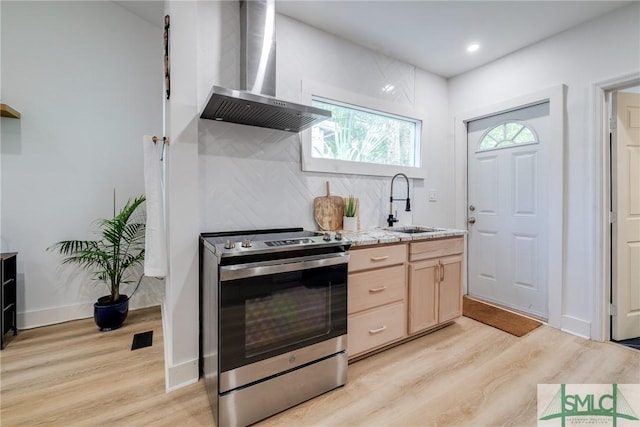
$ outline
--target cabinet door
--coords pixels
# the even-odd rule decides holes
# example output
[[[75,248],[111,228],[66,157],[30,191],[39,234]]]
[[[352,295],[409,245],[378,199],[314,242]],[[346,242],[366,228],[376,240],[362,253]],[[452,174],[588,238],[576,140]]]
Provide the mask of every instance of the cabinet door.
[[[408,315],[409,331],[410,334],[415,333],[436,325],[438,321],[437,303],[438,299],[438,284],[440,269],[438,259],[433,259],[410,264],[409,271],[409,311]]]
[[[454,319],[462,315],[462,277],[463,259],[462,255],[440,258],[440,267],[441,271],[438,294],[439,307],[438,314],[438,322],[441,323]]]

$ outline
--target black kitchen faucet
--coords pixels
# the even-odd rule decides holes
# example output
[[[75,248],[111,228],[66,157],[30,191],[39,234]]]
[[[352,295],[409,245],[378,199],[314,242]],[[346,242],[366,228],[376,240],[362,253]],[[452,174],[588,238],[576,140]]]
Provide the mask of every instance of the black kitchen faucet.
[[[392,227],[393,223],[398,221],[398,219],[394,217],[393,212],[393,202],[402,200],[406,201],[405,211],[410,213],[411,209],[410,205],[409,188],[409,180],[407,176],[403,173],[399,173],[394,175],[391,182],[390,200],[390,204],[389,215],[387,221],[389,226]],[[394,181],[398,176],[402,176],[406,180],[407,186],[407,191],[406,198],[402,199],[393,199],[393,185]]]

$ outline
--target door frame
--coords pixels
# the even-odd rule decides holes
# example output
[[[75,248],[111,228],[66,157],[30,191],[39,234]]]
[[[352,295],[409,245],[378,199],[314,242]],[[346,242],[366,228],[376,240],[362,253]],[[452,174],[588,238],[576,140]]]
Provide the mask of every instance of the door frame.
[[[559,182],[563,184],[548,187],[548,195],[547,232],[548,236],[547,259],[548,270],[547,279],[548,301],[548,325],[557,328],[562,328],[562,305],[564,274],[565,234],[564,221],[564,193],[566,183],[564,177],[564,152],[566,144],[565,123],[565,109],[566,85],[559,85],[527,94],[505,101],[458,114],[454,117],[454,144],[456,164],[455,171],[455,209],[456,227],[468,230],[467,218],[468,192],[467,182],[468,176],[468,151],[467,122],[548,101],[550,105],[550,130],[551,140],[561,142],[549,145],[549,160],[550,182]],[[467,272],[465,268],[464,275],[464,294],[468,293]],[[564,325],[573,330],[576,325]]]
[[[597,82],[592,85],[594,136],[594,141],[597,146],[595,152],[596,188],[598,189],[595,202],[596,210],[596,222],[597,228],[594,242],[596,254],[595,276],[600,284],[596,289],[593,320],[594,324],[591,339],[599,341],[611,341],[611,320],[610,316],[611,282],[612,267],[611,262],[611,235],[609,214],[610,208],[610,175],[612,171],[610,162],[609,143],[609,119],[611,108],[608,93],[630,87],[640,85],[640,72],[634,72]]]

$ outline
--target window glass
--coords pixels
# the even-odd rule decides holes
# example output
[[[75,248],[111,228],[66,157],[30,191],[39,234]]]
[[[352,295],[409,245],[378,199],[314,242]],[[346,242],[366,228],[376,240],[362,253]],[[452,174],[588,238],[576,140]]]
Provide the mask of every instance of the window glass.
[[[312,155],[315,158],[388,165],[419,167],[420,159],[419,153],[420,121],[404,117],[316,97],[312,98],[312,105],[332,112],[332,118],[312,127],[311,133]]]
[[[487,130],[482,138],[481,138],[476,151],[485,151],[494,149],[505,148],[518,145],[525,145],[539,143],[533,130],[522,123],[510,121],[500,124]]]
[[[425,137],[421,119],[426,116],[426,112],[401,102],[392,102],[384,97],[365,95],[311,81],[302,81],[301,90],[301,99],[304,103],[332,112],[332,118],[317,124],[301,133],[301,166],[303,171],[324,173],[391,177],[398,173],[405,173],[409,178],[426,179],[427,172],[424,166],[425,158]]]

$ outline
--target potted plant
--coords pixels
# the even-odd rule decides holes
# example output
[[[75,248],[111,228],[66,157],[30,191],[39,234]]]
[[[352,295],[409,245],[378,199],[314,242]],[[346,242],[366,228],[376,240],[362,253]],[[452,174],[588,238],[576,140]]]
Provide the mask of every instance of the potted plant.
[[[358,230],[358,227],[356,214],[357,208],[357,199],[352,195],[350,195],[344,199],[344,204],[343,229],[345,231],[349,231],[354,232]]]
[[[120,293],[121,285],[134,282],[131,278],[133,268],[143,263],[145,252],[145,219],[143,213],[137,210],[145,201],[145,196],[140,196],[127,202],[119,212],[115,213],[115,194],[114,197],[114,218],[98,220],[100,238],[96,240],[71,240],[58,242],[48,249],[58,250],[64,257],[63,264],[76,264],[93,273],[92,279],[106,284],[110,291],[109,295],[100,297],[94,305],[94,319],[101,332],[116,329],[124,323],[128,313],[129,299],[135,292],[140,284],[143,274],[139,278],[136,286],[130,296]]]

